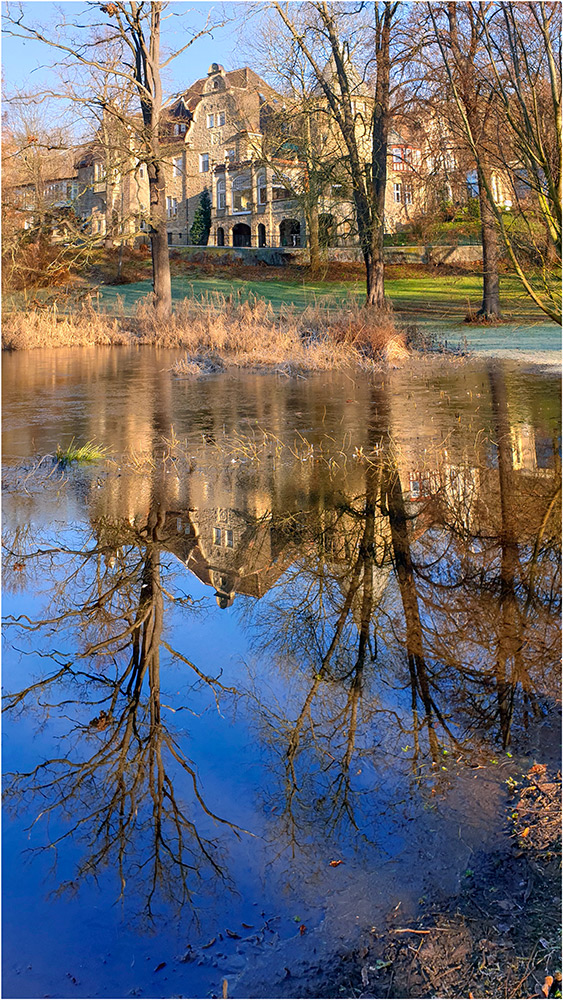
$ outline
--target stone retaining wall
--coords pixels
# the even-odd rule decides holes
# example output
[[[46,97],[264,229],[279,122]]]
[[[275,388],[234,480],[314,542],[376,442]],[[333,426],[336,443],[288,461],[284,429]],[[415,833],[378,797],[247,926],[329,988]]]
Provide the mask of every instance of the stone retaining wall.
[[[281,266],[292,263],[309,263],[309,253],[307,249],[221,247],[200,247],[172,246],[170,250],[176,250],[189,260],[195,262],[213,261],[245,263],[252,265],[262,263],[272,266]],[[385,260],[389,263],[482,263],[482,245],[463,245],[448,246],[436,245],[434,246],[406,246],[385,248]],[[362,255],[358,248],[328,248],[323,255],[324,260],[348,262],[362,262]]]

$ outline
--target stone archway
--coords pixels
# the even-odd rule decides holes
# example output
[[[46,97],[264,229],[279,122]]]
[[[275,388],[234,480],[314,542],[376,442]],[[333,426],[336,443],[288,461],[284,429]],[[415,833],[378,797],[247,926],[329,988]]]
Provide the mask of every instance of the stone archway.
[[[244,223],[238,223],[233,227],[232,234],[233,238],[232,245],[235,247],[251,247],[251,231],[249,226]]]
[[[217,227],[217,241],[216,245],[221,247],[225,245],[225,235],[223,227]]]
[[[258,247],[266,247],[266,228],[264,224],[258,224]]]
[[[301,247],[301,236],[300,225],[298,221],[294,219],[283,219],[279,226],[280,234],[280,245],[283,247]]]

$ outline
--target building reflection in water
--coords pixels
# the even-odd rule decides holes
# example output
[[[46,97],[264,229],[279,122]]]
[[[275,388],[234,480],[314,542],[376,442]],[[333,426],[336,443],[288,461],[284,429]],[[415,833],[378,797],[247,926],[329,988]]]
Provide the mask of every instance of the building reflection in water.
[[[111,859],[123,886],[136,883],[149,917],[158,893],[180,905],[190,901],[199,879],[227,878],[225,862],[209,824],[240,833],[234,822],[210,806],[185,745],[186,729],[174,729],[161,714],[161,651],[221,703],[244,691],[258,737],[271,755],[280,844],[296,849],[305,829],[372,829],[362,810],[378,808],[358,778],[365,764],[407,762],[420,793],[435,795],[452,774],[443,774],[444,754],[471,764],[490,742],[508,748],[515,724],[519,730],[558,698],[560,557],[558,456],[546,441],[537,442],[532,421],[511,422],[506,387],[498,370],[490,368],[491,434],[440,438],[427,433],[424,448],[412,446],[409,422],[391,397],[379,392],[370,404],[384,412],[385,434],[373,429],[361,448],[333,457],[328,447],[267,451],[247,462],[210,445],[201,449],[196,464],[178,445],[174,454],[159,442],[148,472],[131,471],[90,488],[88,523],[70,545],[35,538],[20,527],[7,544],[5,583],[19,586],[23,569],[53,588],[52,604],[40,620],[22,617],[6,626],[53,662],[41,678],[7,695],[6,709],[67,714],[69,702],[77,708],[67,735],[68,752],[8,780],[8,799],[46,799],[43,814],[74,813],[59,842],[80,835],[88,845],[74,881],[94,874]],[[199,606],[188,595],[190,573],[200,579],[222,610],[240,608],[240,624],[251,639],[256,669],[255,685],[240,682],[238,692],[191,656],[189,623]],[[182,635],[170,639],[166,619],[180,614]],[[273,675],[283,698],[268,699],[269,675]]]

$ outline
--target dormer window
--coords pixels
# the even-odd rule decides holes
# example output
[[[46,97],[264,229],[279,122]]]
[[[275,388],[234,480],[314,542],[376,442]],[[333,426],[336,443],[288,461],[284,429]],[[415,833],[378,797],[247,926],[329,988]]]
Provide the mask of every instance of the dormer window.
[[[174,134],[178,136],[186,133],[187,127],[185,123],[176,123],[174,127]]]
[[[215,123],[214,118],[214,114],[208,114],[207,117],[207,128],[213,128]]]

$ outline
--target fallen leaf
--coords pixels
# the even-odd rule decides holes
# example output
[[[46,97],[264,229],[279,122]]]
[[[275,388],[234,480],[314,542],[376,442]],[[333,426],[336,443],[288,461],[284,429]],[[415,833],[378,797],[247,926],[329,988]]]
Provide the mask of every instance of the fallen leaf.
[[[363,966],[361,970],[361,974],[362,982],[363,986],[366,987],[369,985],[369,975],[367,966]]]
[[[211,941],[206,944],[202,946],[202,949],[207,949],[211,947],[216,941],[216,937],[215,937],[211,939]]]
[[[299,928],[299,932],[302,937],[306,932],[307,929],[305,924],[301,924]]]
[[[254,927],[254,925],[243,922],[242,923],[242,927],[247,928],[245,929],[250,929]]]
[[[233,939],[239,939],[240,935],[236,932],[226,928],[226,932],[227,936]]]
[[[548,997],[551,987],[553,984],[553,977],[548,975],[545,979],[541,992],[544,997]]]
[[[224,978],[222,985],[222,994],[223,1000],[227,1000],[228,996],[228,980]]]
[[[166,962],[162,961],[164,962],[159,963],[155,969],[154,968],[154,972],[157,972],[164,968],[166,966]]]
[[[336,867],[342,864],[344,862],[341,860],[331,860],[329,863],[331,867]]]
[[[529,835],[530,831],[530,827],[526,827],[522,832],[521,836],[524,838],[525,838]]]

